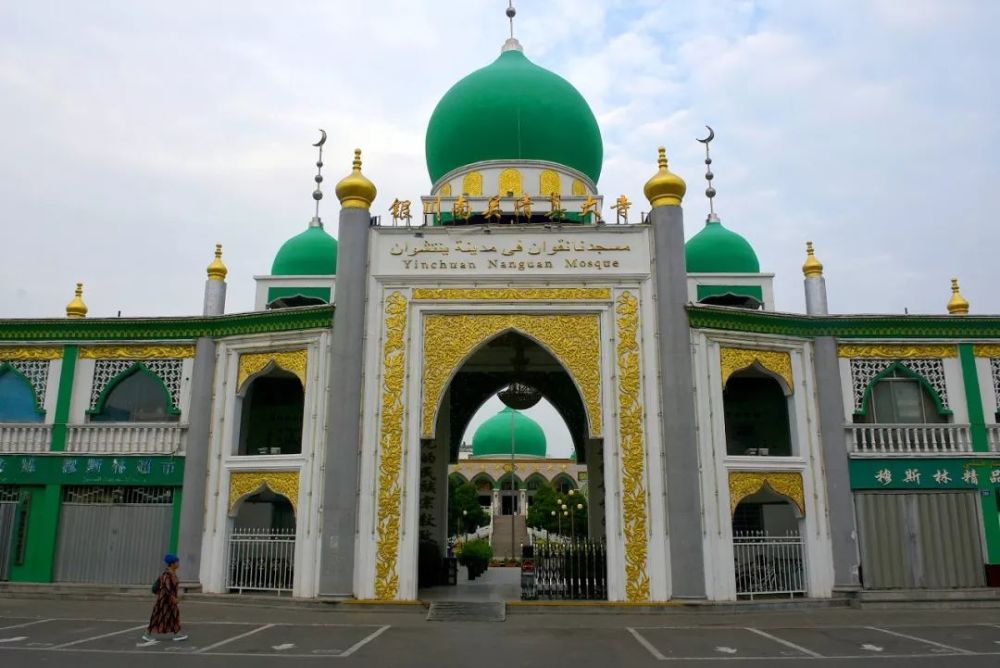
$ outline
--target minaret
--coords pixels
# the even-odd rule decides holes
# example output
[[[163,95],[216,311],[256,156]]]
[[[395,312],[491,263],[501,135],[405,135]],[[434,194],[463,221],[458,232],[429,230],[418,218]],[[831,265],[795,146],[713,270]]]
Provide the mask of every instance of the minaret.
[[[959,283],[957,278],[951,278],[951,286],[952,296],[947,305],[948,312],[952,315],[968,315],[970,304],[960,293],[959,288]]]
[[[336,306],[330,349],[330,377],[322,382],[331,388],[329,396],[321,526],[324,539],[319,568],[319,591],[320,595],[351,596],[354,591],[355,538],[358,509],[358,470],[361,445],[360,418],[362,411],[362,385],[365,333],[366,294],[371,217],[370,207],[377,194],[374,184],[362,174],[361,149],[356,149],[351,172],[336,185],[335,192],[341,203],[338,237],[339,245],[336,293]]]
[[[812,242],[807,240],[806,247],[807,257],[803,267],[806,310],[808,315],[828,315],[827,296],[822,264],[815,256]]]
[[[205,285],[203,315],[208,316],[223,315],[225,311],[226,292],[227,288],[226,279],[228,271],[222,260],[222,244],[216,244],[214,259],[207,268],[207,279]]]
[[[654,378],[658,377],[661,400],[661,422],[668,511],[666,521],[670,536],[668,561],[670,565],[673,594],[676,598],[703,599],[705,595],[705,577],[702,543],[701,496],[698,476],[691,473],[699,470],[698,451],[694,418],[695,412],[690,330],[686,307],[688,301],[682,202],[686,189],[685,181],[669,170],[664,147],[659,147],[658,172],[645,184],[644,192],[652,207],[648,220],[651,227],[656,260],[653,266],[658,349],[660,368]]]
[[[66,317],[72,319],[80,319],[85,318],[88,311],[86,304],[82,301],[83,287],[83,283],[76,283],[75,296],[66,307]]]

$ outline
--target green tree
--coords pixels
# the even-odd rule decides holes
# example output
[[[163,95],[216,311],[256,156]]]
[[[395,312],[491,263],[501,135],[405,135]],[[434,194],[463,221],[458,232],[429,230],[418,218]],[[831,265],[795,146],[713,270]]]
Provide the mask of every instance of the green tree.
[[[448,534],[454,533],[457,528],[464,528],[464,533],[471,533],[481,526],[486,526],[489,522],[488,514],[480,507],[476,488],[470,483],[464,482],[456,476],[451,476],[449,482],[448,517],[449,515]]]
[[[587,498],[576,489],[572,495],[560,493],[548,483],[540,483],[533,498],[528,514],[528,525],[535,528],[544,529],[554,533],[561,531],[564,536],[574,535],[578,538],[586,538],[588,534],[588,507]],[[564,504],[568,509],[562,510]]]

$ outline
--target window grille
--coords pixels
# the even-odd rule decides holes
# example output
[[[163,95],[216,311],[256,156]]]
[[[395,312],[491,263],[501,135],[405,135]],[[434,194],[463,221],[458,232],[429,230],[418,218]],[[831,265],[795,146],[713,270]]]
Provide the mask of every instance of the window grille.
[[[97,486],[65,486],[63,494],[63,503],[86,504],[168,504],[173,502],[173,487]]]

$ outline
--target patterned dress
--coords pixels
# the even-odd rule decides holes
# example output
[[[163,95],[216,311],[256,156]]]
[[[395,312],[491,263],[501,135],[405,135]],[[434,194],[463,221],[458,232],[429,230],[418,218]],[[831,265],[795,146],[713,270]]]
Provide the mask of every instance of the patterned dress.
[[[172,570],[167,569],[159,577],[160,587],[147,631],[152,634],[175,634],[179,632],[181,627],[177,595],[179,586],[179,580]]]

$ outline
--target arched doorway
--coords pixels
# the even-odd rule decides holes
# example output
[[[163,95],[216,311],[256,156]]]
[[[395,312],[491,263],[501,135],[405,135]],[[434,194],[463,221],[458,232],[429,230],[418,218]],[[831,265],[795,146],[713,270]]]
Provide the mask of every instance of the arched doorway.
[[[781,383],[769,372],[755,365],[732,374],[725,385],[723,395],[727,456],[791,456],[793,452],[791,433],[790,415],[795,413],[789,410],[790,399]]]
[[[246,385],[241,398],[240,428],[237,455],[244,456],[295,455],[302,453],[302,443],[304,404],[304,392],[300,379],[294,374],[276,367],[254,378]]]
[[[784,597],[804,596],[807,590],[803,542],[800,530],[801,520],[800,512],[793,501],[775,491],[766,483],[760,490],[740,501],[733,512],[732,528],[737,598]]]
[[[294,587],[296,527],[295,508],[288,498],[264,486],[256,492],[241,499],[231,514],[226,588],[239,593],[246,591],[290,592]]]

